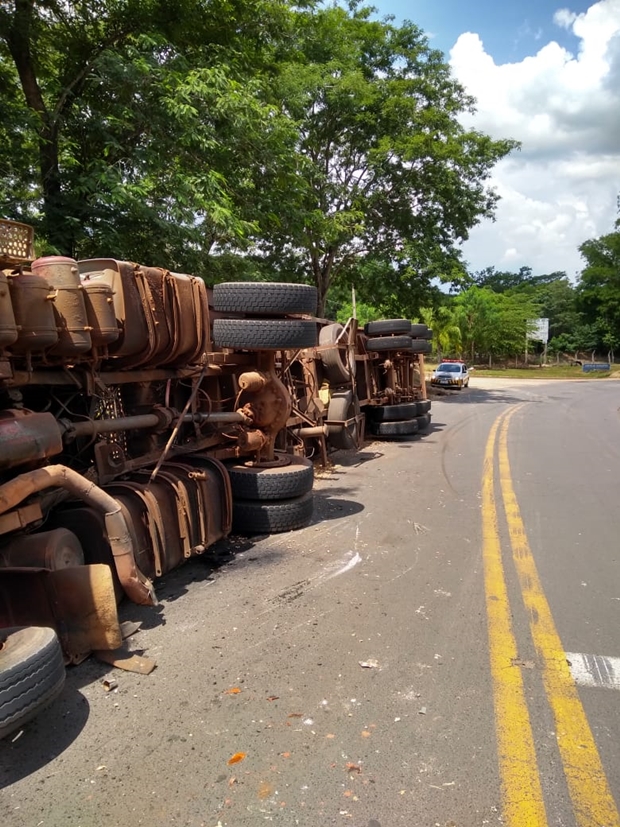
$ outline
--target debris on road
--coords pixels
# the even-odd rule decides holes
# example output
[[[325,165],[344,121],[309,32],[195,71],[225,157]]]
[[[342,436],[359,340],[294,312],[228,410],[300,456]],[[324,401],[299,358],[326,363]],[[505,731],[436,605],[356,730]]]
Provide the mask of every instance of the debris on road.
[[[243,761],[247,754],[243,752],[237,752],[228,760],[227,765],[233,765],[242,761]]]

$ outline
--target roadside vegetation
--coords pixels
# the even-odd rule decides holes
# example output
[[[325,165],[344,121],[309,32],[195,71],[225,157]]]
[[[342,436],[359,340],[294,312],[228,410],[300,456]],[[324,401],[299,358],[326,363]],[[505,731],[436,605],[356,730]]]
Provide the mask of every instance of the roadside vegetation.
[[[532,365],[526,368],[500,367],[495,368],[477,367],[471,374],[471,379],[475,382],[475,378],[494,378],[539,380],[559,379],[557,380],[575,379],[592,380],[610,378],[620,379],[620,365],[612,366],[611,370],[605,371],[592,371],[584,372],[580,366],[547,364],[543,366]],[[439,363],[426,361],[425,369],[428,379]]]
[[[0,216],[35,225],[38,255],[61,254],[84,258],[112,255],[202,276],[209,283],[232,280],[271,280],[315,283],[319,296],[318,315],[343,321],[353,313],[352,287],[359,321],[407,317],[431,326],[435,356],[461,356],[476,364],[517,366],[528,361],[604,358],[613,361],[620,339],[620,230],[581,245],[585,266],[577,285],[562,272],[534,275],[530,269],[469,273],[459,248],[477,222],[493,217],[498,196],[488,184],[494,165],[518,146],[513,140],[498,141],[461,125],[461,116],[475,108],[475,102],[455,80],[444,57],[414,23],[379,19],[364,2],[332,3],[273,0],[87,0],[78,4],[12,0],[0,4]],[[550,338],[545,355],[541,343],[527,342],[528,320],[549,317]]]

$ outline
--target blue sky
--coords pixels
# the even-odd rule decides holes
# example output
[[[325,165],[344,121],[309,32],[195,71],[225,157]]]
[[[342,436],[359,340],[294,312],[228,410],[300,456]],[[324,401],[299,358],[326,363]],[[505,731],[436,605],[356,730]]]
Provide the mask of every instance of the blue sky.
[[[407,19],[415,23],[432,37],[432,45],[447,54],[461,34],[468,31],[479,34],[488,53],[501,63],[517,61],[536,52],[542,43],[555,40],[570,51],[576,51],[579,40],[570,32],[553,23],[554,13],[560,8],[565,7],[576,13],[585,12],[592,3],[584,0],[495,0],[415,0],[372,0],[369,4],[377,8],[380,16],[394,15],[397,22]]]
[[[575,279],[584,265],[577,247],[587,240],[613,231],[618,212],[616,203],[620,190],[620,0],[434,0],[370,0],[380,17],[393,14],[397,23],[410,19],[429,35],[432,45],[444,52],[455,76],[476,100],[476,114],[461,117],[464,125],[497,138],[513,138],[521,142],[521,149],[496,165],[490,183],[501,197],[494,222],[486,221],[474,228],[463,246],[464,257],[473,272],[489,266],[512,271],[530,265],[536,274],[564,271]]]

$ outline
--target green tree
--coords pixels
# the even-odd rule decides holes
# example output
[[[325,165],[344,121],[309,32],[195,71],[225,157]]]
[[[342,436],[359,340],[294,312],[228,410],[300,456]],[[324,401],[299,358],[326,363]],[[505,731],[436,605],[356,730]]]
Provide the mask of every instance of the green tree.
[[[0,191],[9,217],[31,219],[58,252],[87,255],[113,249],[116,255],[143,256],[148,260],[161,255],[174,266],[199,265],[213,246],[245,238],[256,226],[244,207],[278,166],[277,180],[286,178],[287,163],[277,164],[288,135],[292,146],[295,135],[287,119],[264,101],[262,77],[271,71],[275,45],[282,40],[290,22],[289,5],[278,0],[183,0],[171,5],[161,0],[87,0],[78,4],[60,4],[46,0],[7,0],[0,4],[0,79],[5,107],[0,123]]]
[[[620,222],[616,222],[616,231],[602,237],[584,242],[579,249],[586,263],[577,287],[578,307],[582,313],[585,322],[591,325],[598,325],[599,335],[598,344],[606,346],[602,340],[604,336],[608,336],[608,341],[620,339]]]
[[[453,308],[445,305],[435,308],[421,308],[420,313],[422,320],[433,332],[433,343],[438,361],[449,354],[457,354],[461,353],[462,334]]]
[[[433,276],[449,280],[457,270],[464,276],[457,245],[481,218],[492,216],[497,196],[486,185],[493,165],[516,145],[511,141],[497,141],[461,126],[459,115],[472,109],[475,103],[453,77],[441,53],[429,47],[427,39],[414,24],[371,20],[371,9],[352,1],[347,9],[336,5],[298,13],[294,37],[274,86],[274,98],[299,127],[297,151],[300,186],[291,190],[288,200],[265,212],[256,246],[294,278],[307,277],[317,285],[321,314],[330,288],[340,277],[360,288],[370,271],[361,264],[373,263],[371,277],[381,271],[383,293],[406,293],[413,283],[429,284]]]
[[[470,361],[474,361],[476,355],[486,357],[491,365],[494,358],[508,358],[523,352],[525,348],[528,322],[539,315],[539,309],[529,296],[516,293],[497,293],[486,287],[473,286],[454,298],[455,316],[461,331],[463,347]]]

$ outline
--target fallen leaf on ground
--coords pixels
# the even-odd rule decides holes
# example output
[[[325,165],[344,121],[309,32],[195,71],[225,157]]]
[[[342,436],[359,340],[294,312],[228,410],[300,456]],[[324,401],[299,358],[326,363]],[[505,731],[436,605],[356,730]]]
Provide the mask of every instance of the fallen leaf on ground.
[[[238,687],[234,687],[224,691],[224,694],[233,695],[239,694],[242,690]]]
[[[281,752],[281,757],[286,758],[290,758],[291,754],[290,752],[283,752],[282,754]]]
[[[325,735],[326,739],[334,739],[336,735],[329,733]]]
[[[363,737],[370,737],[371,733],[369,731],[365,730],[361,733],[362,738]]]
[[[243,760],[246,756],[246,753],[242,752],[237,752],[227,761],[228,765],[232,765],[238,763]]]
[[[263,800],[267,798],[272,794],[273,790],[273,786],[267,782],[261,782],[259,787],[258,794],[259,799]]]
[[[349,798],[353,796],[353,791],[351,790],[345,790],[343,794],[345,798],[346,797]]]
[[[267,699],[266,700],[271,702],[276,700],[279,699],[279,696],[272,695],[272,696],[267,697]]]
[[[354,772],[361,773],[361,770],[362,771],[360,766],[356,764],[351,762],[347,762],[346,765],[346,770],[349,772]]]
[[[236,777],[231,777],[228,781],[228,786],[231,787],[235,784],[237,783],[237,781]]]
[[[303,717],[303,713],[291,713],[286,717],[291,718],[301,718]]]

